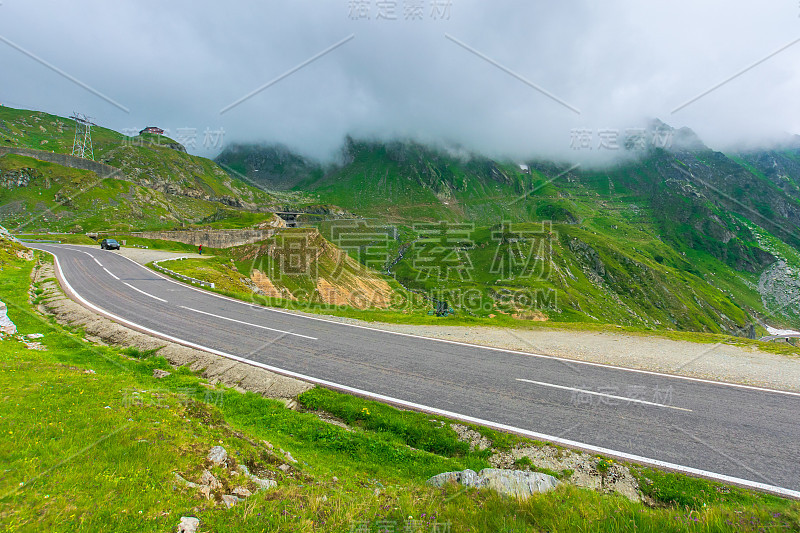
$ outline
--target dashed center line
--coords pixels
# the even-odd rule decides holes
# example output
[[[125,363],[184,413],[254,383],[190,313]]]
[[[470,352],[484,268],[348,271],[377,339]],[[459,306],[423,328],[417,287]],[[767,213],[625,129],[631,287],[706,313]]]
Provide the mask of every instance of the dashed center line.
[[[660,403],[652,402],[619,396],[602,393],[576,388],[542,382],[518,378],[517,381],[525,382],[547,387],[549,387],[592,395],[621,400],[634,403],[678,410],[692,412],[692,410],[690,409],[673,406]]]
[[[150,294],[142,290],[137,288],[130,284],[126,282],[123,282],[123,284],[136,291],[142,294],[159,301],[166,303],[168,303],[167,301],[163,299]]]
[[[258,328],[300,337],[312,340],[318,340],[318,338],[304,335],[260,325],[246,322],[235,319],[206,312],[184,306],[180,306],[181,308],[198,313],[233,322]]]

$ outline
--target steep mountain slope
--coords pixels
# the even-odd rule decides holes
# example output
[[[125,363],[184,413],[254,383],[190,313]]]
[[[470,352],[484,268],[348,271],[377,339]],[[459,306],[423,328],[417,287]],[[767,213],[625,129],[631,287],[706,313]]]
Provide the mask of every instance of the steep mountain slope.
[[[463,312],[481,315],[503,312],[534,320],[572,320],[606,322],[658,328],[722,332],[752,336],[758,323],[800,325],[800,307],[779,293],[800,289],[791,265],[800,264],[800,209],[798,154],[795,146],[766,151],[727,155],[710,150],[688,127],[676,130],[656,121],[639,156],[606,169],[584,169],[543,161],[528,161],[524,165],[430,148],[411,142],[381,143],[348,139],[343,148],[344,163],[326,168],[322,176],[311,173],[294,188],[313,192],[321,200],[365,217],[361,248],[346,248],[355,258],[392,273],[403,285],[459,307]],[[340,223],[319,223],[322,234],[335,242]],[[653,128],[673,139],[667,149],[653,142]],[[389,245],[374,237],[391,225]],[[541,273],[521,272],[532,265]]]
[[[0,153],[0,220],[16,231],[65,231],[156,229],[209,221],[243,218],[245,211],[262,211],[273,202],[274,197],[231,176],[212,161],[187,154],[183,146],[165,137],[147,134],[130,138],[103,127],[92,127],[92,134],[95,159],[119,169],[118,173],[108,176],[40,160],[50,152],[71,154],[75,126],[73,121],[45,113],[0,107],[0,147],[42,150],[47,152],[26,152],[26,156]]]
[[[293,188],[299,183],[308,179],[321,177],[323,173],[323,165],[294,153],[283,145],[235,144],[227,147],[214,161],[226,168],[248,177],[251,181],[268,190],[288,190]]]
[[[316,193],[325,201],[366,216],[373,216],[399,222],[447,220],[496,221],[504,218],[527,220],[534,217],[537,207],[519,200],[525,191],[533,187],[544,185],[545,178],[536,172],[531,175],[513,163],[500,163],[475,154],[450,153],[424,146],[414,142],[394,142],[385,144],[348,138],[343,149],[344,164],[330,168],[324,177],[301,182],[297,187]]]
[[[217,218],[221,215],[234,218],[237,214],[219,203],[182,195],[171,195],[126,181],[113,178],[99,178],[94,172],[69,168],[28,157],[9,154],[0,157],[0,221],[15,232],[26,232],[112,230],[157,229]]]
[[[115,131],[98,126],[92,126],[94,159],[122,170],[117,178],[133,182],[138,185],[172,195],[186,196],[232,206],[254,209],[257,205],[271,202],[272,197],[264,192],[230,176],[211,160],[187,154],[183,146],[168,138],[158,135],[146,134],[135,137],[127,137]],[[75,131],[75,121],[41,112],[0,107],[0,146],[29,148],[67,154],[71,154]]]

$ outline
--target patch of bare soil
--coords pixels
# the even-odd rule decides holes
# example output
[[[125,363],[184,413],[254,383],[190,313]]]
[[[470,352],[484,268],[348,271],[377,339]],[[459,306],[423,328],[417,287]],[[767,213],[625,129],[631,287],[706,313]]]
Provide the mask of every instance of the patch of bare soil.
[[[251,281],[262,291],[265,296],[271,297],[282,298],[292,300],[296,300],[296,298],[288,289],[284,288],[278,289],[266,275],[257,269],[254,269],[251,275]]]

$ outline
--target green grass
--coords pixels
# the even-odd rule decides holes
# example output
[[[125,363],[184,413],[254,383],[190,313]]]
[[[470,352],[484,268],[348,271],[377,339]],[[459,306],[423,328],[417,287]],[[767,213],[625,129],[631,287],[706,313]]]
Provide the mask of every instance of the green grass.
[[[53,231],[83,233],[91,230],[112,231],[139,229],[164,229],[173,227],[178,220],[201,220],[217,212],[218,203],[197,198],[169,195],[124,180],[113,178],[98,179],[94,172],[73,169],[27,157],[8,154],[0,157],[0,173],[23,170],[33,177],[25,187],[0,188],[0,221],[12,231],[42,233]]]
[[[0,381],[5,397],[0,406],[0,461],[0,529],[7,531],[169,531],[186,515],[200,516],[203,531],[348,531],[363,522],[371,532],[380,529],[380,520],[401,531],[409,517],[418,522],[418,531],[429,531],[434,524],[451,523],[451,531],[782,531],[800,527],[799,504],[737,489],[735,498],[708,494],[707,483],[676,475],[668,479],[644,472],[662,495],[660,507],[652,508],[620,498],[566,486],[523,502],[476,490],[434,489],[424,485],[424,479],[439,472],[486,464],[454,445],[452,434],[440,430],[424,416],[322,390],[305,393],[302,402],[353,417],[355,432],[322,422],[313,414],[290,411],[277,402],[223,388],[206,388],[199,377],[183,367],[160,381],[151,377],[153,368],[170,369],[164,359],[145,352],[90,345],[82,339],[82,331],[62,328],[34,313],[27,300],[30,266],[0,245],[4,274],[0,279],[0,291],[21,334],[42,333],[46,351],[27,350],[17,339],[0,340]],[[173,487],[173,471],[191,479],[199,475],[208,448],[222,443],[236,463],[258,464],[278,480],[280,488],[254,496],[230,510],[224,510],[184,489]],[[282,475],[262,444],[262,439],[289,451],[299,460],[290,474]],[[442,450],[443,455],[409,448],[408,441]],[[689,492],[702,495],[682,501],[673,495]],[[227,483],[234,481],[227,473],[215,471]],[[367,407],[369,422],[357,414]]]
[[[765,192],[780,194],[753,166],[708,151],[685,157],[658,150],[637,161],[601,171],[581,170],[562,177],[558,167],[544,163],[531,164],[531,174],[523,173],[514,165],[476,158],[462,159],[411,142],[386,144],[349,140],[345,148],[352,162],[323,176],[314,176],[296,188],[315,192],[321,201],[337,204],[369,219],[370,225],[399,224],[400,238],[392,252],[407,244],[409,253],[392,269],[398,280],[407,287],[446,298],[461,311],[483,317],[500,312],[559,322],[606,323],[648,329],[720,333],[741,331],[768,313],[756,288],[759,274],[766,261],[755,249],[760,241],[734,205],[724,209],[707,198],[687,196],[676,184],[681,174],[671,167],[697,163],[714,183],[728,175],[765,187]],[[543,279],[523,279],[517,265],[499,272],[496,266],[497,253],[521,252],[516,241],[497,243],[493,237],[501,222],[525,231],[544,219],[553,222],[553,267]],[[456,244],[456,272],[430,277],[415,264],[414,245],[420,221],[475,224],[474,232]],[[531,292],[536,305],[511,305],[502,295],[528,297]],[[788,327],[800,327],[799,316],[782,316]],[[796,241],[768,236],[787,249]],[[465,293],[479,296],[466,303]],[[319,223],[322,232],[330,223]]]
[[[6,207],[0,211],[0,222],[11,228],[24,223],[26,231],[68,231],[79,226],[79,231],[163,229],[208,221],[222,227],[241,227],[251,221],[263,221],[264,213],[240,214],[273,200],[272,196],[231,176],[211,160],[185,153],[165,146],[172,140],[159,136],[128,138],[117,132],[99,126],[92,129],[95,160],[118,167],[123,175],[98,181],[94,173],[69,168],[11,154],[0,159],[0,174],[21,168],[33,169],[38,178],[30,186],[0,190],[0,204]],[[0,107],[0,145],[30,148],[65,154],[71,153],[74,133],[74,121],[40,112]],[[49,209],[51,212],[31,223],[30,218]],[[230,202],[243,202],[244,209],[229,208]]]

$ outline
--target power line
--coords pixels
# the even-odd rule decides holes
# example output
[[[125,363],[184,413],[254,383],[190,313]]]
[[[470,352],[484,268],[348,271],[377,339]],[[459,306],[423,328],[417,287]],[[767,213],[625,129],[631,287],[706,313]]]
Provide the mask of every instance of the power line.
[[[72,154],[74,156],[94,160],[93,147],[91,137],[91,127],[93,124],[88,116],[75,112],[70,118],[74,119],[76,123]]]

